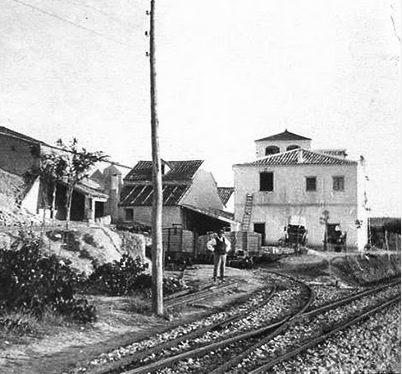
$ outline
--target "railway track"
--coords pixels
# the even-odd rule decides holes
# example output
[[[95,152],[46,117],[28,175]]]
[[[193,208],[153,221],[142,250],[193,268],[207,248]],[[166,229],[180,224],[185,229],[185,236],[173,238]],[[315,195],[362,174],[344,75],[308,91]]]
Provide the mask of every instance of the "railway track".
[[[313,296],[310,288],[303,283],[291,277],[276,273],[270,273],[271,280],[276,285],[259,304],[252,307],[220,322],[199,330],[168,343],[169,346],[163,345],[156,347],[154,351],[147,350],[130,356],[131,363],[120,365],[120,369],[97,371],[95,373],[147,373],[154,372],[164,367],[173,365],[179,361],[189,359],[203,355],[215,350],[222,349],[227,346],[242,341],[248,344],[254,344],[260,340],[261,335],[265,335],[274,330],[296,315],[304,312],[310,303]],[[282,301],[282,308],[277,306]],[[265,318],[260,318],[262,314]]]
[[[330,337],[336,333],[356,324],[362,321],[380,311],[389,307],[398,302],[400,302],[401,298],[400,296],[396,296],[388,301],[380,305],[377,305],[368,309],[368,310],[357,316],[349,319],[332,327],[306,342],[300,346],[292,349],[261,366],[248,373],[251,374],[257,374],[267,372],[277,365],[278,365],[296,356],[306,350],[310,348],[314,347],[323,342]]]
[[[379,287],[353,295],[306,312],[301,317],[293,319],[269,336],[263,339],[241,355],[209,372],[215,374],[228,372],[235,373],[261,373],[268,372],[275,366],[322,342],[335,333],[361,321],[369,316],[394,303],[400,301],[400,282],[395,282],[390,285]],[[395,292],[390,291],[392,288]]]
[[[276,366],[280,361],[280,356],[264,358],[264,349],[269,346],[270,342],[279,340],[296,326],[304,325],[308,321],[313,321],[320,316],[367,297],[376,298],[380,292],[386,292],[389,287],[399,285],[399,281],[389,285],[385,285],[360,292],[353,290],[352,294],[335,301],[330,298],[327,300],[321,295],[322,300],[312,308],[313,291],[306,285],[294,278],[281,274],[270,272],[270,281],[273,285],[272,289],[259,291],[255,296],[256,300],[244,305],[232,313],[225,314],[216,320],[214,316],[211,321],[184,332],[173,333],[174,338],[163,340],[152,346],[145,344],[141,346],[141,341],[137,350],[121,360],[86,372],[97,374],[110,374],[121,373],[132,374],[157,372],[162,373],[220,373],[231,372],[246,373],[254,371],[263,372],[272,367],[271,361],[275,358]],[[309,341],[297,346],[303,350],[309,348],[321,335],[323,340],[333,333],[327,325],[320,335],[309,337]],[[276,308],[280,299],[278,295],[293,302],[293,308]],[[292,352],[292,348],[282,348],[283,360],[298,354],[301,350]],[[260,362],[260,366],[255,367],[243,366],[246,360]],[[261,357],[256,360],[249,357],[255,352],[260,352]],[[292,287],[298,288],[298,295],[289,293]],[[185,303],[192,303],[196,301],[187,299]],[[345,328],[343,320],[340,329]],[[359,315],[353,317],[358,321]],[[266,369],[263,365],[271,365]],[[368,318],[363,314],[361,318]],[[226,289],[224,284],[221,289]],[[296,331],[293,336],[298,336]],[[218,364],[224,362],[223,366]]]
[[[181,306],[188,305],[193,305],[214,295],[215,296],[223,293],[227,293],[237,289],[238,287],[238,282],[225,282],[227,283],[222,283],[205,289],[201,291],[195,292],[196,293],[185,294],[181,296],[167,299],[164,304],[165,309],[170,309]]]
[[[371,306],[362,312],[358,304],[352,305],[370,298],[377,301],[380,296],[383,303],[387,305],[390,287],[398,287],[397,294],[399,298],[399,281],[392,284],[383,286],[357,293],[308,311],[304,308],[303,312],[288,316],[281,322],[267,326],[265,330],[255,334],[248,333],[236,336],[235,338],[213,343],[209,345],[168,358],[163,358],[153,363],[136,368],[122,371],[127,374],[133,374],[153,372],[164,373],[210,373],[215,374],[228,372],[233,373],[265,372],[279,363],[324,340],[329,336],[342,329],[365,318],[371,314],[376,312],[378,305]],[[302,344],[298,338],[302,326],[308,325],[307,321],[321,323],[319,317],[336,311],[335,316],[340,313],[338,309],[352,306],[355,313],[348,319],[337,320],[331,324],[327,323],[316,335],[309,335]],[[280,348],[280,353],[273,358],[270,353],[265,357],[264,353],[271,343],[274,347],[282,339],[287,339],[292,335],[294,346]],[[225,362],[218,366],[217,362]],[[253,363],[257,363],[257,367],[253,367]]]
[[[178,345],[184,340],[191,340],[203,335],[223,328],[243,318],[247,313],[251,313],[254,309],[262,307],[267,304],[274,294],[276,286],[258,289],[241,304],[234,306],[226,311],[215,313],[197,322],[184,326],[179,326],[156,337],[152,337],[148,340],[142,341],[125,348],[129,353],[128,357],[124,357],[119,361],[118,366],[123,367],[128,365],[133,362],[157,355],[166,350],[171,349]],[[236,282],[229,282],[193,294],[171,299],[168,308],[186,305],[192,305],[208,297],[219,295],[225,292],[229,292],[238,286]],[[98,374],[111,373],[122,371],[115,368],[117,363],[111,362],[89,372]]]

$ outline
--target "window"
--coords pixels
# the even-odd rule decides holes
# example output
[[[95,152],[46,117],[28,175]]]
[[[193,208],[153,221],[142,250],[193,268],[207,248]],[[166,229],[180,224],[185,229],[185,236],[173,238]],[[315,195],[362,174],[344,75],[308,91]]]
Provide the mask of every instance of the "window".
[[[333,190],[336,191],[344,191],[344,177],[342,176],[334,176],[333,179]]]
[[[288,151],[300,148],[300,146],[296,145],[289,145],[286,150]]]
[[[316,177],[306,177],[306,191],[316,191]]]
[[[260,191],[273,191],[274,187],[274,179],[273,172],[261,172],[260,175]]]
[[[267,146],[265,150],[265,154],[266,156],[269,155],[275,154],[280,152],[280,148],[276,146]]]
[[[132,209],[125,209],[125,221],[133,221],[134,217],[134,210]]]

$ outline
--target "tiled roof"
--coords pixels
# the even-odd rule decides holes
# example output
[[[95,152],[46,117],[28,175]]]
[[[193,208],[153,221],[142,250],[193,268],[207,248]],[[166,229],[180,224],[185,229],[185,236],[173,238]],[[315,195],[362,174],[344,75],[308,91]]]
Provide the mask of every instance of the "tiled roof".
[[[347,156],[346,149],[319,149],[315,150],[312,151],[316,152],[321,153],[338,157],[345,157]]]
[[[218,194],[223,204],[226,205],[226,204],[230,198],[234,191],[234,188],[232,187],[218,187]]]
[[[161,177],[165,181],[176,181],[191,180],[200,167],[204,160],[187,160],[185,161],[169,161],[165,162],[166,166],[169,170]],[[126,181],[152,181],[152,161],[139,161],[134,167],[127,175],[124,179]]]
[[[304,137],[290,132],[286,129],[284,132],[276,134],[271,136],[256,140],[257,141],[267,141],[265,140],[274,141],[282,141],[301,140],[311,140],[311,138]]]
[[[7,128],[3,126],[0,126],[0,135],[4,135],[20,139],[30,143],[41,144],[45,144],[43,145],[47,144],[43,142],[30,137]]]
[[[152,185],[135,185],[133,186],[127,185],[122,188],[120,200],[120,206],[151,206],[153,201],[153,189]],[[163,197],[163,205],[170,206],[177,205],[180,201],[189,187],[189,185],[164,185],[162,189]]]
[[[241,165],[252,165],[259,166],[257,165],[278,166],[285,166],[308,165],[352,165],[357,164],[357,162],[323,154],[300,148],[297,149],[272,155],[259,159],[253,162],[240,164]]]

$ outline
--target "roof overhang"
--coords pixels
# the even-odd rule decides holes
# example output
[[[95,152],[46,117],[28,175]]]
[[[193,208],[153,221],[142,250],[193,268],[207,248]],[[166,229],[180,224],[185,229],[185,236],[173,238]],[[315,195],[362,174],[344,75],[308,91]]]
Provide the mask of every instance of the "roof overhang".
[[[92,187],[90,187],[81,183],[78,183],[78,184],[74,186],[74,191],[101,202],[107,202],[110,197],[109,195],[104,192]],[[57,181],[57,182],[66,187],[68,187],[68,185],[65,181],[61,180]]]
[[[181,207],[198,213],[218,220],[232,224],[240,224],[240,222],[235,221],[233,217],[233,214],[218,209],[212,208],[201,208],[186,204],[180,204]]]
[[[105,193],[80,184],[79,184],[74,187],[74,191],[81,193],[93,199],[97,199],[95,200],[100,201],[106,202],[109,198],[109,196]]]

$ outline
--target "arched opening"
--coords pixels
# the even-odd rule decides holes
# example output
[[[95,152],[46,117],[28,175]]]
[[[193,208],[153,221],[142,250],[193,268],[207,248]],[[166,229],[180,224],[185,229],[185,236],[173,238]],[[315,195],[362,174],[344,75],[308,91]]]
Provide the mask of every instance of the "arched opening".
[[[300,146],[298,145],[290,145],[287,147],[287,151],[288,151],[300,148]]]
[[[265,154],[266,156],[269,155],[275,154],[280,152],[280,148],[276,146],[267,146],[265,150]]]

